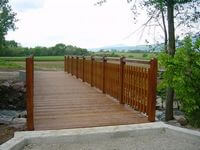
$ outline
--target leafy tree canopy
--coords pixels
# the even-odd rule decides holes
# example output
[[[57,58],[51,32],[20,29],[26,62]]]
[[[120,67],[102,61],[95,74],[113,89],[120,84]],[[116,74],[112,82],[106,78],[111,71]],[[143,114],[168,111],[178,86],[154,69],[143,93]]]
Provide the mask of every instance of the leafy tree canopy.
[[[9,6],[9,1],[7,0],[0,0],[0,48],[2,48],[5,43],[5,36],[7,33],[9,29],[15,30],[16,29],[15,22],[17,21],[16,17],[16,13],[13,12],[10,5]]]

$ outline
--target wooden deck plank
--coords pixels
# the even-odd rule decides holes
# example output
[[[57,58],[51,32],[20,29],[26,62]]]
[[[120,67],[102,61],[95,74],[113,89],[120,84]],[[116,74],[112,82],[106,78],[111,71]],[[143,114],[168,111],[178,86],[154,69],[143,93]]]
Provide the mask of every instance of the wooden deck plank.
[[[101,126],[122,125],[126,124],[147,123],[148,121],[147,117],[132,109],[126,106],[118,104],[119,102],[108,96],[102,93],[96,89],[70,75],[63,72],[35,72],[34,91],[34,124],[35,130],[47,130],[60,129],[79,128],[94,127]]]

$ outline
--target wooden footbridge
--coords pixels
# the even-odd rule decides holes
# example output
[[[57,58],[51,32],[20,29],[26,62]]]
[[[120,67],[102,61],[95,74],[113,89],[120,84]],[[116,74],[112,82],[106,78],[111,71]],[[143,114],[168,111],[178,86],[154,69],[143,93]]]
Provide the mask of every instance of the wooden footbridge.
[[[149,61],[137,60],[123,58],[91,57],[65,56],[64,66],[64,72],[36,71],[34,73],[34,58],[30,57],[26,59],[26,69],[27,101],[27,126],[28,130],[49,130],[56,129],[79,128],[131,124],[145,123],[155,121],[156,86],[157,60],[153,59]]]

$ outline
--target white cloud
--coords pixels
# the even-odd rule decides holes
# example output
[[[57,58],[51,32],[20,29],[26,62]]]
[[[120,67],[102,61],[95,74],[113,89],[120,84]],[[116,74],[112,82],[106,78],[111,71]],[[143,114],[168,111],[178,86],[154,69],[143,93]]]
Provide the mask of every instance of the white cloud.
[[[18,30],[13,32],[9,32],[7,39],[11,40],[15,40],[25,46],[35,46],[39,45],[44,46],[51,46],[57,43],[62,43],[75,45],[77,46],[89,48],[115,44],[143,44],[145,37],[141,40],[136,36],[132,36],[127,39],[123,39],[128,35],[139,27],[141,23],[145,21],[145,15],[140,16],[141,20],[139,24],[135,25],[132,20],[132,15],[130,10],[130,6],[126,2],[126,0],[111,0],[102,6],[100,7],[94,5],[94,0],[56,0],[58,1],[50,0],[45,0],[40,3],[40,0],[12,0],[12,5],[14,8],[21,7],[17,9],[13,9],[18,13],[17,17],[19,20],[17,24]],[[31,5],[18,5],[27,2]]]

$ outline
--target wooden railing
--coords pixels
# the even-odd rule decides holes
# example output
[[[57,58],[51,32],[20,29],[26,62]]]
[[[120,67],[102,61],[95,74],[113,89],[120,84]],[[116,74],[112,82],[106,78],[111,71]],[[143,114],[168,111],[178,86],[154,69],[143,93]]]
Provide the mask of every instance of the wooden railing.
[[[86,82],[95,87],[101,90],[102,92],[111,96],[118,100],[122,104],[126,104],[139,111],[145,113],[148,117],[148,121],[155,121],[156,96],[157,76],[157,59],[153,59],[149,61],[143,60],[137,60],[124,58],[124,57],[120,58],[98,57],[87,57],[69,56],[65,56],[65,71],[74,75],[78,78],[82,79],[83,82]]]
[[[34,130],[34,123],[33,112],[34,106],[33,106],[34,84],[34,57],[32,56],[27,58],[26,59],[26,101],[27,117],[27,129],[30,130]]]

